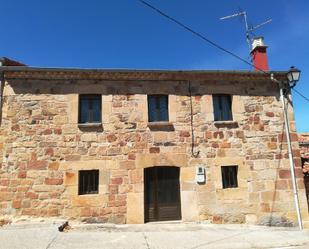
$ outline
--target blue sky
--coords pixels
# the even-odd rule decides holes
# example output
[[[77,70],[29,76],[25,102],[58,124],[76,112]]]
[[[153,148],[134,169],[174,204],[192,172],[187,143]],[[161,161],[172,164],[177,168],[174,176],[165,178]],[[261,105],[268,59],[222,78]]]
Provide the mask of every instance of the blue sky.
[[[0,50],[0,56],[10,57],[32,66],[51,67],[117,68],[164,69],[249,69],[247,65],[216,49],[147,8],[135,0],[90,0],[86,1],[78,0],[26,0],[18,0],[12,1],[0,0],[1,11],[0,18],[1,29]],[[292,64],[302,70],[301,80],[295,88],[309,98],[309,58],[309,0],[275,0],[271,1],[267,0],[219,0],[215,1],[195,0],[147,0],[151,3],[177,19],[185,23],[214,41],[244,58],[248,58],[248,50],[244,33],[244,26],[241,20],[237,18],[222,22],[218,18],[236,12],[241,8],[247,11],[250,24],[258,24],[269,18],[273,19],[272,23],[257,31],[256,35],[263,35],[269,48],[268,53],[269,65],[272,70],[287,70]],[[298,132],[309,132],[309,103],[297,95],[293,94]]]

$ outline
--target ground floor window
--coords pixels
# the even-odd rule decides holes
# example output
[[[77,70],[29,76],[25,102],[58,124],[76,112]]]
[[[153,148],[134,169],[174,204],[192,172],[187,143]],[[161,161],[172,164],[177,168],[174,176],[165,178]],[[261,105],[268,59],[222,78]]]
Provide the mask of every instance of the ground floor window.
[[[238,186],[237,178],[238,166],[222,166],[221,169],[222,178],[222,182],[223,188],[237,188]]]
[[[98,194],[99,178],[99,170],[80,170],[79,173],[78,192],[79,195],[90,194]]]

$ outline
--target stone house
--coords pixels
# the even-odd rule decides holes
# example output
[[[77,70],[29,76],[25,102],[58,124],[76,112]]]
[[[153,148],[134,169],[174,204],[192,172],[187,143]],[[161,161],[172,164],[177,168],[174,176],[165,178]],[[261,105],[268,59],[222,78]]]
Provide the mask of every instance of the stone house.
[[[271,81],[268,75],[253,71],[185,71],[105,70],[50,68],[38,68],[25,66],[12,62],[7,66],[9,59],[3,59],[1,69],[1,116],[0,139],[1,162],[0,167],[0,217],[47,217],[54,216],[91,222],[136,223],[167,220],[200,221],[219,223],[237,223],[283,225],[294,225],[297,220],[294,206],[287,148],[283,123],[283,112],[279,97],[278,85]],[[308,228],[309,222],[298,141],[294,123],[293,110],[290,105],[288,112],[291,123],[291,133],[300,203],[304,223]],[[284,79],[287,72],[273,72],[277,79]]]
[[[309,133],[300,133],[299,135],[298,133],[299,139],[300,150],[302,165],[304,176],[304,181],[306,190],[308,205],[308,210],[309,208]]]

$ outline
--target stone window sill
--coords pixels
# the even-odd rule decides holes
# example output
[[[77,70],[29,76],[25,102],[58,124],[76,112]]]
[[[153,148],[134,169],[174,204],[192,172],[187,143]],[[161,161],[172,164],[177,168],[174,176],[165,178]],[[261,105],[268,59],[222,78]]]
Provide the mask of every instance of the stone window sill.
[[[214,125],[217,126],[233,126],[238,127],[238,121],[232,120],[228,120],[224,121],[214,121]]]
[[[98,190],[97,192],[82,194],[78,194],[78,197],[95,197],[99,195],[99,194]]]
[[[237,187],[229,187],[223,188],[222,186],[222,190],[226,192],[227,192],[240,189],[238,185]]]
[[[172,123],[168,121],[158,121],[154,122],[148,122],[148,124],[147,124],[150,130],[160,130],[169,131],[173,131],[174,129],[173,123]]]
[[[102,127],[102,123],[80,123],[79,122],[78,127],[83,128],[100,128]]]

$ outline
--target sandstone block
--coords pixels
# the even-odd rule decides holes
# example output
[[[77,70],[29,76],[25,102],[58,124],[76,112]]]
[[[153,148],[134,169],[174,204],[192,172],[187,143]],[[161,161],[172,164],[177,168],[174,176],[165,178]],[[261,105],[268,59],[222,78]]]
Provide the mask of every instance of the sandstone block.
[[[0,179],[0,186],[9,186],[10,180],[8,179]]]
[[[268,145],[268,149],[273,150],[277,149],[277,143],[275,142],[268,142],[267,147]]]
[[[277,189],[282,190],[280,189],[284,190],[282,189],[288,189],[288,184],[287,180],[277,180],[275,183],[276,190]]]
[[[26,178],[27,176],[27,171],[21,170],[23,171],[19,171],[18,174],[18,178]],[[0,183],[0,185],[1,185],[1,184]]]
[[[21,200],[13,200],[12,204],[12,208],[19,209],[21,208]]]
[[[107,135],[107,140],[109,143],[113,142],[117,140],[117,136],[114,134],[111,134]]]
[[[141,193],[128,193],[127,196],[127,223],[130,224],[140,224],[144,223],[144,201],[143,194]]]
[[[123,183],[123,178],[119,177],[115,177],[117,178],[111,178],[110,183],[110,184],[114,184],[119,185]]]
[[[33,199],[37,199],[38,198],[38,194],[33,192],[27,192],[25,196],[28,198]]]
[[[154,137],[154,143],[162,142],[166,142],[168,138],[168,133],[166,132],[155,132]]]
[[[180,130],[179,136],[182,137],[190,137],[190,132],[188,131],[182,130],[181,132]]]
[[[187,222],[199,220],[198,219],[199,214],[198,209],[199,211],[198,205],[197,192],[193,191],[184,191],[182,192],[181,193],[181,197],[182,203],[181,201],[182,211],[182,217],[183,221],[189,221]]]
[[[30,208],[31,207],[31,203],[30,200],[23,200],[21,204],[21,207],[24,208]]]
[[[271,212],[270,205],[267,203],[260,203],[260,212],[264,212],[268,213]]]
[[[213,133],[213,137],[217,139],[223,139],[224,137],[224,135],[222,131],[218,131]]]
[[[93,142],[97,141],[97,135],[95,134],[82,134],[81,137],[81,141],[88,142]]]
[[[47,210],[47,216],[59,216],[59,210],[55,208],[51,208]]]
[[[74,154],[70,155],[67,155],[64,157],[66,161],[79,161],[81,159],[81,155],[75,154],[77,155],[72,155]]]
[[[120,169],[127,169],[125,170],[135,169],[136,165],[135,167],[135,161],[120,161],[119,165],[120,167]]]
[[[264,191],[266,192],[261,192],[261,201],[266,203],[268,202],[272,203],[275,200],[276,196],[277,194],[278,196],[278,193],[274,191]]]
[[[42,170],[46,169],[47,165],[47,161],[29,161],[28,164],[27,168],[29,169],[38,170]]]
[[[253,214],[248,214],[245,216],[246,224],[254,225],[258,223],[257,222],[258,220],[257,215]]]
[[[136,169],[138,170],[130,170],[129,173],[129,181],[131,184],[142,183],[143,181],[143,171],[140,169]]]
[[[58,170],[59,168],[59,162],[52,162],[48,164],[48,169],[51,170]]]
[[[185,167],[180,169],[180,177],[181,181],[191,182],[195,182],[196,167]]]
[[[135,153],[128,153],[128,160],[135,160],[136,158],[136,157]]]
[[[290,179],[291,177],[291,175],[290,170],[284,169],[280,170],[279,171],[279,177],[282,179]]]
[[[63,184],[63,179],[53,178],[45,178],[45,184],[48,185],[59,185]]]
[[[67,186],[70,186],[77,185],[77,174],[74,172],[65,172],[64,184]]]

